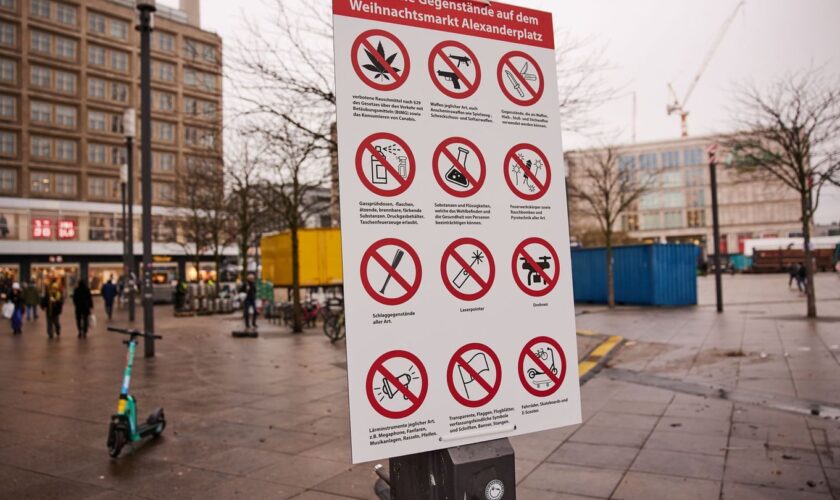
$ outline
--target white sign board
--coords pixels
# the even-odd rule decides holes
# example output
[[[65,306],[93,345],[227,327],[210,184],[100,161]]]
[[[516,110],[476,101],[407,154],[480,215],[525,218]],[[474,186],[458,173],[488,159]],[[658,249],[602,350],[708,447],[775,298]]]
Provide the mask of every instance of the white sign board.
[[[353,463],[460,445],[580,423],[581,418],[567,213],[551,14],[494,2],[411,0],[334,0],[334,34],[337,87],[340,189]]]

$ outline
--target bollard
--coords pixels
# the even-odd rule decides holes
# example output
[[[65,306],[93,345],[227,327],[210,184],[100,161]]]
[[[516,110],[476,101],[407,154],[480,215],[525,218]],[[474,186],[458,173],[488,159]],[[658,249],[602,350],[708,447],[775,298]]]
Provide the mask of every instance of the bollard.
[[[503,438],[485,442],[399,457],[391,457],[390,462],[390,500],[516,500],[514,451],[508,438]]]

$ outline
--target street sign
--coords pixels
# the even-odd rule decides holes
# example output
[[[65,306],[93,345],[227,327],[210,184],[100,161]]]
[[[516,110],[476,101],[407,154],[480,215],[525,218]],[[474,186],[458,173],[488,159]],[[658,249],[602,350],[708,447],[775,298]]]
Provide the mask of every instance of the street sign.
[[[565,183],[551,14],[501,3],[352,0],[333,0],[342,244],[352,456],[355,463],[474,443],[580,423],[581,419]],[[501,498],[503,487],[493,484],[487,498]],[[410,70],[421,60],[428,71]]]

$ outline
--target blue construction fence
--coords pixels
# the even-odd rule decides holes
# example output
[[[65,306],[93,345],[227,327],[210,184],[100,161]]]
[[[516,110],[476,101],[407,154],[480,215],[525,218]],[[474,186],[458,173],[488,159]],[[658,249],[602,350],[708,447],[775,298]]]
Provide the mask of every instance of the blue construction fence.
[[[616,303],[623,305],[678,306],[697,305],[697,264],[701,249],[694,244],[646,244],[613,247],[615,296]],[[607,304],[607,292],[606,248],[573,248],[571,252],[574,295],[575,302]]]

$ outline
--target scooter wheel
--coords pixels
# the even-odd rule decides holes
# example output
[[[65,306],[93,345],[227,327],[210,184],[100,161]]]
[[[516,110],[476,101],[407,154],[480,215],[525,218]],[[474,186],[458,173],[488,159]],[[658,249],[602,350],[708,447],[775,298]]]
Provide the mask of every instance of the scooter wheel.
[[[109,448],[108,446],[109,455],[113,458],[117,458],[120,454],[122,449],[127,442],[126,434],[121,430],[115,430],[112,435],[109,439]]]
[[[158,426],[155,430],[153,437],[155,438],[159,438],[163,432],[166,427],[166,419],[162,419],[158,422]]]

